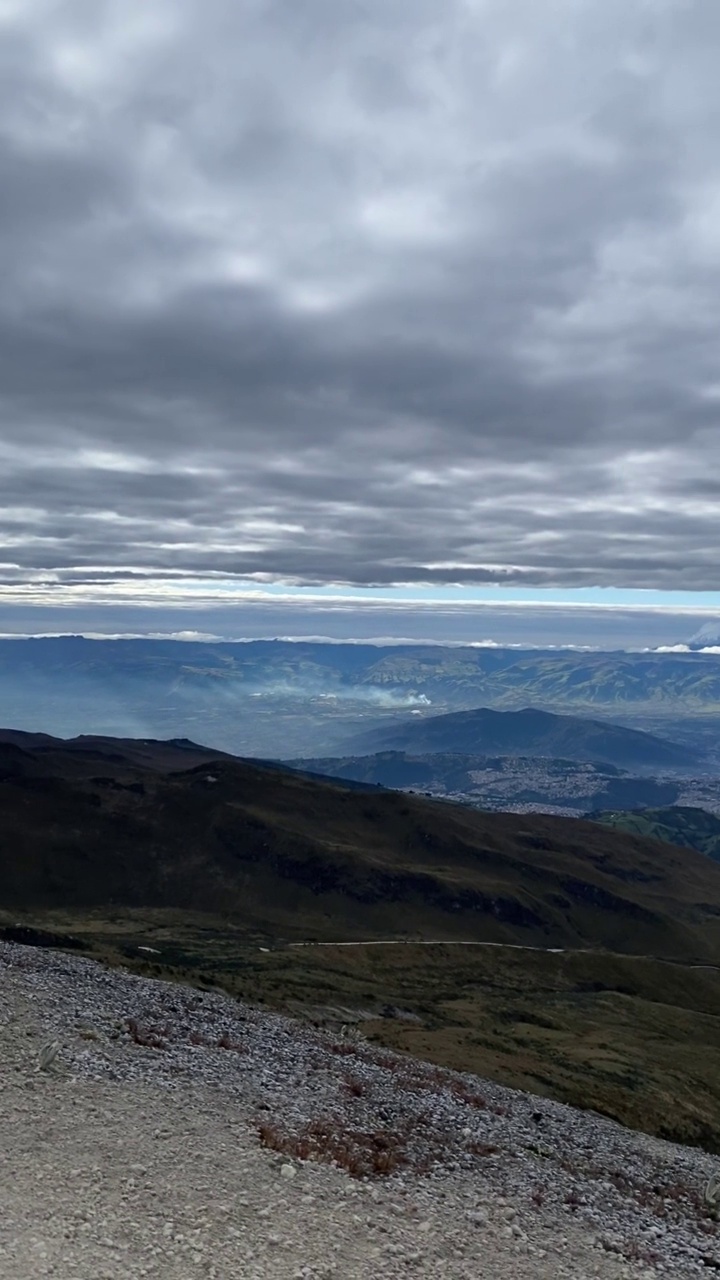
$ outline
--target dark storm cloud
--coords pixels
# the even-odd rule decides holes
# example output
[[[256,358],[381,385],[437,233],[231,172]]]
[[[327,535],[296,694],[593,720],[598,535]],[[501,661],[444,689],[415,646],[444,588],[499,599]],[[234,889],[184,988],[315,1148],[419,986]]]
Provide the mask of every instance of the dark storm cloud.
[[[720,165],[717,156],[720,104],[714,53],[720,39],[720,9],[683,0],[659,4],[555,0],[368,0],[361,4],[142,0],[0,0],[0,429],[1,582],[133,583],[211,577],[368,584],[447,582],[716,589],[720,456]]]

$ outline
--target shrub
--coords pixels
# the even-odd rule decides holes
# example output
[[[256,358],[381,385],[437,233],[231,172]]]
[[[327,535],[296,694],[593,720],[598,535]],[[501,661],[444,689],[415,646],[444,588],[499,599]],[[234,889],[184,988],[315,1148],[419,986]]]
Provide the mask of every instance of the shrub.
[[[258,1125],[258,1135],[262,1145],[283,1154],[300,1159],[313,1159],[330,1163],[346,1170],[352,1177],[387,1176],[409,1162],[404,1147],[406,1136],[401,1133],[382,1131],[366,1131],[345,1129],[330,1122],[317,1120],[306,1126],[299,1134],[285,1133],[275,1124],[265,1122]]]

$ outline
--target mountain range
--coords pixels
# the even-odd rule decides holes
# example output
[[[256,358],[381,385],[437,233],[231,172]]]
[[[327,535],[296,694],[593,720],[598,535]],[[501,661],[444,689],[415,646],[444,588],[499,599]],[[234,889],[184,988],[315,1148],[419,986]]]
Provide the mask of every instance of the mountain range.
[[[202,737],[235,754],[262,756],[337,755],[354,732],[407,716],[414,708],[439,713],[482,706],[511,711],[533,706],[544,710],[620,720],[698,745],[701,737],[716,751],[720,737],[720,656],[712,653],[612,653],[418,645],[341,644],[275,641],[225,642],[130,639],[88,639],[78,636],[0,639],[0,721],[69,737],[82,732],[125,737]]]

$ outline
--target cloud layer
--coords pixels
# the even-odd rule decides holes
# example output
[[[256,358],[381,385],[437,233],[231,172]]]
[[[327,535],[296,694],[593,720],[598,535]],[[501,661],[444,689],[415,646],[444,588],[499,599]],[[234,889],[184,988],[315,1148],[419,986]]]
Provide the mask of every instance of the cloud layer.
[[[125,582],[142,598],[143,583],[217,579],[378,585],[447,582],[711,590],[720,588],[720,327],[720,87],[717,78],[720,8],[691,0],[627,3],[623,0],[367,0],[363,2],[252,0],[0,0],[0,484],[3,584]]]

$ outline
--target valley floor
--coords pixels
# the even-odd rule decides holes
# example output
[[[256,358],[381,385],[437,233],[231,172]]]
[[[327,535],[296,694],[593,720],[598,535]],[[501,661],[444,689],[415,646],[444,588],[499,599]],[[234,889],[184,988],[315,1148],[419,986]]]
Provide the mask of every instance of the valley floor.
[[[702,1205],[702,1189],[719,1162],[703,1152],[646,1138],[600,1117],[390,1053],[348,1036],[318,1031],[215,994],[107,970],[90,960],[0,943],[0,1103],[4,1123],[0,1166],[0,1276],[22,1280],[52,1275],[67,1280],[116,1280],[147,1276],[165,1280],[316,1280],[446,1276],[450,1280],[613,1280],[673,1274],[685,1280],[720,1269],[720,1237]],[[40,1071],[40,1049],[56,1038],[57,1057]]]

